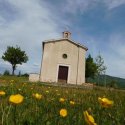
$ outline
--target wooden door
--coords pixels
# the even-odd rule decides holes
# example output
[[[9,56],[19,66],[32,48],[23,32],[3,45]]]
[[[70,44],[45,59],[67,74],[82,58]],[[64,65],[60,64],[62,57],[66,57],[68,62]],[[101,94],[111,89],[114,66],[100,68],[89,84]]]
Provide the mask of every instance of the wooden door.
[[[59,66],[58,75],[58,82],[63,83],[67,83],[68,75],[68,67],[66,66]]]

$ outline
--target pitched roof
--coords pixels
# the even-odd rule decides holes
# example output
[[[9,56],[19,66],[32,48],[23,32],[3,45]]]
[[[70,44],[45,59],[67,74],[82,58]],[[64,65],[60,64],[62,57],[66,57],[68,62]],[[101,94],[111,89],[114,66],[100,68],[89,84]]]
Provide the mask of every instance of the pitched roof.
[[[81,47],[87,51],[89,49],[87,47],[79,43],[77,43],[74,41],[70,39],[64,38],[60,39],[55,39],[47,40],[43,41],[43,47],[45,43],[58,42],[64,40],[66,40],[76,45],[76,46],[80,46]]]

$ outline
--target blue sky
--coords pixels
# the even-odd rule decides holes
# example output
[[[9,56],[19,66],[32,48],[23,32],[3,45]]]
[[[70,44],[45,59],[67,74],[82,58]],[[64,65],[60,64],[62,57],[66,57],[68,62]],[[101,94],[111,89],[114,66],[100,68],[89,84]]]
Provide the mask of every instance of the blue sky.
[[[77,42],[79,42],[84,45],[88,47],[87,54],[91,54],[95,58],[100,52],[104,60],[107,67],[106,73],[109,75],[125,78],[125,18],[125,0],[62,0],[64,1],[58,0],[0,0],[0,57],[1,57],[3,53],[9,45],[15,46],[17,45],[21,47],[26,52],[29,57],[29,61],[25,64],[21,65],[18,65],[17,70],[18,71],[31,73],[35,72],[39,73],[40,69],[42,50],[42,41],[49,39],[55,39],[62,38],[62,32],[67,29],[72,33],[72,39]],[[0,72],[2,73],[6,68],[11,70],[11,66],[9,63],[5,62],[0,58]]]

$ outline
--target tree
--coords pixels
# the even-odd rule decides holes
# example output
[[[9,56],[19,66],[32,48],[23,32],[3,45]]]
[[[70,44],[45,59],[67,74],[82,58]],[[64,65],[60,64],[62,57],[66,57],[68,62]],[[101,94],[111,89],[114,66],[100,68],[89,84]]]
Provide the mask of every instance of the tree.
[[[109,87],[114,88],[118,88],[117,83],[117,81],[113,80],[111,80],[109,84]]]
[[[104,60],[100,54],[99,52],[99,54],[96,58],[95,60],[97,67],[97,78],[98,82],[97,80],[99,86],[99,79],[100,75],[104,74],[105,75],[107,67],[104,65]],[[105,87],[106,85],[106,76],[104,77],[105,79]]]
[[[85,74],[86,80],[87,82],[88,78],[94,78],[94,76],[95,76],[97,72],[97,68],[96,64],[90,54],[89,54],[87,58],[86,59],[86,63]]]
[[[27,73],[20,75],[24,77],[29,77],[29,74]]]
[[[3,74],[3,75],[7,76],[11,75],[10,74],[9,70],[5,70]]]
[[[21,71],[19,71],[18,76],[19,78],[21,75]]]
[[[22,63],[26,63],[28,61],[28,57],[25,52],[26,51],[23,51],[19,48],[21,47],[16,46],[16,48],[15,48],[12,46],[8,46],[7,49],[3,55],[2,58],[4,61],[8,61],[12,66],[12,75],[14,75],[14,72],[18,63],[19,64],[21,65]]]

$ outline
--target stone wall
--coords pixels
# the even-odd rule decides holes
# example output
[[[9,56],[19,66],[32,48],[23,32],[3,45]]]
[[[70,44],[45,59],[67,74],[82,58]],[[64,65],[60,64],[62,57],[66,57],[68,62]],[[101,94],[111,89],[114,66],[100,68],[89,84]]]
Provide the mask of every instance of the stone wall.
[[[29,81],[32,82],[38,82],[39,80],[39,74],[35,73],[31,73],[33,74],[29,74]]]

